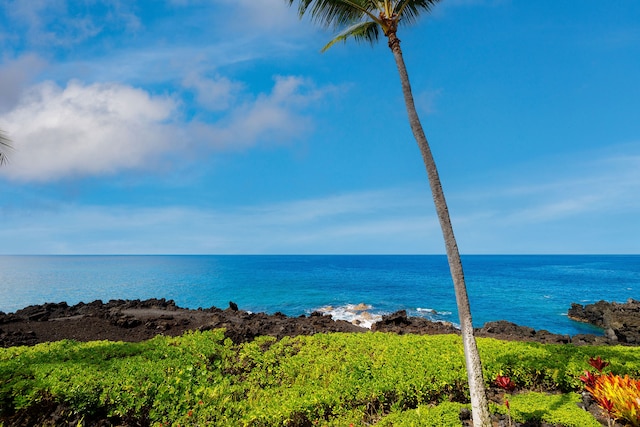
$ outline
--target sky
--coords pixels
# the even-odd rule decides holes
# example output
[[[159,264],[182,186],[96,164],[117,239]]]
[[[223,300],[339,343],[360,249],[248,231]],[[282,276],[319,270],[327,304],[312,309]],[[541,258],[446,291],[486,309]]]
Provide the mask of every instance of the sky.
[[[281,0],[4,0],[0,5],[0,128],[13,140],[8,163],[0,167],[0,254],[443,254],[444,246],[420,153],[410,131],[395,62],[383,37],[375,46],[348,41],[319,52],[337,32],[317,26]],[[443,0],[411,26],[401,26],[398,32],[419,114],[438,166],[460,250],[463,254],[640,254],[640,1],[595,1]]]

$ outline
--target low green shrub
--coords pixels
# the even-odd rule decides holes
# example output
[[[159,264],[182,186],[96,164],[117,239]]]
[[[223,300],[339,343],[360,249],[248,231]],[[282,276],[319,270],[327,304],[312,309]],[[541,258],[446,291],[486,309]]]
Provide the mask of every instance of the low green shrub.
[[[616,373],[634,376],[640,375],[640,354],[635,347],[611,346],[581,346],[501,341],[489,338],[478,338],[478,345],[483,365],[485,379],[489,384],[498,375],[504,375],[510,377],[519,387],[532,390],[569,392],[582,390],[583,385],[579,378],[589,366],[587,362],[591,356],[601,355],[616,364]]]
[[[427,425],[433,419],[445,425],[458,418],[460,403],[466,402],[468,393],[461,340],[455,335],[424,336],[377,333],[353,334],[321,334],[276,340],[270,337],[261,337],[250,343],[234,345],[219,331],[188,333],[179,338],[158,337],[142,343],[100,342],[82,343],[63,341],[27,347],[0,349],[0,420],[27,408],[36,408],[43,400],[65,404],[76,417],[107,417],[116,423],[143,420],[151,425],[284,426],[406,425]],[[614,362],[620,374],[637,374],[640,370],[640,354],[634,349],[623,347],[577,347],[478,339],[488,386],[498,374],[510,376],[519,389],[561,392],[556,399],[570,399],[571,392],[582,388],[579,377],[587,367],[588,358],[599,354]],[[575,406],[573,400],[553,401],[540,398],[539,407],[555,418],[557,411],[548,408]],[[573,426],[570,419],[558,418],[560,425]],[[522,398],[517,394],[512,402],[514,412]],[[534,402],[527,402],[523,407],[534,407]]]
[[[587,412],[578,406],[581,400],[581,396],[576,393],[558,394],[550,394],[535,392],[527,392],[529,393],[516,394],[509,397],[512,418],[516,421],[521,422],[542,421],[554,425],[560,425],[568,427],[601,427],[601,424],[592,416]],[[506,414],[506,408],[502,405],[492,405],[495,412]]]
[[[393,412],[382,419],[376,425],[382,427],[461,427],[461,422],[459,416],[461,408],[470,406],[452,402],[444,402],[436,406],[429,406],[421,405],[416,408],[400,412]]]

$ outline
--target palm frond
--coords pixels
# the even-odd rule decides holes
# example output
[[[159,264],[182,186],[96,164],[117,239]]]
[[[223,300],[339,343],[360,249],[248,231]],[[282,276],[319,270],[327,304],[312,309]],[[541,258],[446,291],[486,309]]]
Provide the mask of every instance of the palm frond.
[[[394,6],[394,13],[400,17],[400,23],[405,24],[411,24],[415,23],[420,15],[425,12],[429,13],[432,7],[437,4],[440,0],[399,0]]]
[[[297,4],[300,17],[307,15],[318,24],[323,27],[336,29],[340,32],[321,51],[325,51],[338,42],[353,38],[357,41],[364,41],[374,44],[378,39],[381,28],[386,32],[390,23],[381,18],[385,16],[394,21],[398,20],[403,24],[410,24],[416,21],[421,12],[429,12],[434,5],[441,0],[284,0],[290,5]]]
[[[325,45],[321,51],[324,52],[336,43],[339,42],[345,42],[348,38],[352,38],[359,42],[367,42],[374,44],[378,40],[379,34],[379,26],[376,22],[370,21],[364,21],[351,26],[340,33],[326,45]]]
[[[7,162],[7,157],[5,148],[6,149],[11,149],[12,147],[10,143],[11,142],[9,138],[0,130],[0,165],[1,165]]]
[[[377,9],[375,1],[369,0],[285,0],[291,5],[297,2],[299,16],[310,15],[311,19],[326,28],[340,28],[353,25],[356,22],[360,22],[368,18],[376,21],[378,18],[375,12]]]

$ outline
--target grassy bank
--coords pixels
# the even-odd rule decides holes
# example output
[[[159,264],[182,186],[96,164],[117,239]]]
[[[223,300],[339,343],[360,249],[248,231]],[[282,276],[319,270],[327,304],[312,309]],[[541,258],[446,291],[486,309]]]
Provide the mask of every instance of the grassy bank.
[[[58,420],[86,425],[97,419],[109,419],[115,423],[146,425],[289,426],[357,426],[373,424],[384,426],[459,426],[459,410],[466,398],[466,376],[460,339],[456,335],[421,336],[374,333],[360,334],[322,334],[275,340],[266,336],[248,344],[236,345],[225,339],[222,330],[189,334],[177,338],[160,337],[141,343],[100,342],[81,343],[66,341],[0,350],[0,416],[6,425],[17,420],[36,420],[39,413],[53,412]],[[612,372],[638,377],[640,373],[640,351],[629,347],[579,347],[478,339],[487,385],[499,374],[510,376],[519,388],[510,399],[514,419],[543,419],[555,424],[585,427],[599,425],[591,415],[577,407],[582,384],[578,377],[588,368],[588,357],[600,356],[611,362]],[[492,411],[505,411],[504,406],[492,405]]]

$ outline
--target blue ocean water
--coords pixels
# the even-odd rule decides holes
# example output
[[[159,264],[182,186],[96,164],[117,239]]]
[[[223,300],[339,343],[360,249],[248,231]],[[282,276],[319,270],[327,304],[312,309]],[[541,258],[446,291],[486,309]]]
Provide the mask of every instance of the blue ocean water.
[[[411,315],[458,323],[453,288],[445,256],[430,255],[312,256],[215,256],[0,256],[0,311],[12,312],[29,305],[64,301],[71,304],[96,300],[161,298],[172,299],[180,306],[189,308],[226,307],[233,300],[241,309],[257,312],[279,312],[295,316],[321,310],[346,319],[369,314],[375,316],[404,309]],[[640,255],[615,256],[543,255],[537,256],[462,256],[474,323],[478,327],[489,321],[502,319],[535,328],[563,334],[598,333],[596,328],[569,320],[566,314],[572,302],[584,304],[603,300],[623,302],[629,298],[640,299]],[[366,304],[366,312],[354,310],[353,304]]]

